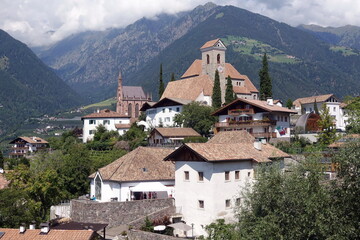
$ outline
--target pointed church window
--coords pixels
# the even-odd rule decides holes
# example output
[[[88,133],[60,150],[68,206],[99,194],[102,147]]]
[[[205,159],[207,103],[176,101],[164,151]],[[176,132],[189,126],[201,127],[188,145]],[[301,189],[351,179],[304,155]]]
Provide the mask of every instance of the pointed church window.
[[[128,116],[132,117],[132,105],[131,102],[128,106]]]

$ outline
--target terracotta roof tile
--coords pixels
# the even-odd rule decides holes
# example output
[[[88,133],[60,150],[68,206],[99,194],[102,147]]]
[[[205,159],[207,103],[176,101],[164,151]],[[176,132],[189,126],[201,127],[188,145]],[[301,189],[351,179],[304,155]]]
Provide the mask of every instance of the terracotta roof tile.
[[[5,234],[1,237],[0,238],[2,240],[90,240],[94,238],[95,233],[91,230],[64,230],[50,229],[50,231],[46,234],[40,234],[40,229],[36,229],[32,230],[28,229],[22,234],[19,233],[19,229],[0,228],[0,232],[4,232]]]
[[[208,75],[202,75],[204,76],[199,76],[180,80],[169,82],[161,98],[161,99],[166,98],[174,98],[195,101],[202,92],[203,92],[205,96],[212,96],[213,83]]]
[[[199,76],[201,74],[202,70],[202,60],[198,59],[196,59],[190,66],[186,71],[181,77],[182,78],[186,78],[195,76]]]
[[[167,148],[157,148],[143,147],[139,147],[134,150],[130,152],[106,166],[98,170],[103,180],[107,180],[124,182],[129,181],[139,181],[164,180],[175,180],[175,167],[173,163],[169,162],[162,161],[164,157],[170,154],[174,150]],[[96,173],[94,173],[88,177],[94,178]]]
[[[129,116],[123,115],[119,113],[112,111],[108,109],[103,109],[98,112],[92,113],[82,117],[82,119],[93,118],[130,118]]]
[[[238,143],[251,143],[255,141],[255,139],[251,134],[246,131],[219,131],[215,136],[210,139],[207,143],[219,144]]]
[[[14,140],[10,142],[10,144],[14,143],[20,139],[21,139],[29,143],[36,144],[34,143],[39,143],[48,144],[48,142],[41,138],[37,137],[29,137],[21,136],[23,137],[19,137]]]
[[[201,135],[191,128],[156,128],[152,131],[151,135],[154,131],[156,131],[161,135],[164,137],[194,137],[201,136]]]
[[[294,106],[300,107],[302,103],[303,104],[314,103],[316,99],[317,104],[318,103],[319,103],[327,101],[330,97],[334,97],[334,95],[332,94],[328,94],[324,95],[315,96],[300,98],[296,99],[293,103]]]
[[[217,39],[211,40],[205,43],[200,49],[204,49],[209,47],[213,47],[220,39],[218,37]]]
[[[118,129],[129,129],[131,126],[130,122],[129,124],[115,124],[115,128]]]
[[[242,86],[233,86],[233,91],[238,94],[251,94],[251,93],[246,87]]]

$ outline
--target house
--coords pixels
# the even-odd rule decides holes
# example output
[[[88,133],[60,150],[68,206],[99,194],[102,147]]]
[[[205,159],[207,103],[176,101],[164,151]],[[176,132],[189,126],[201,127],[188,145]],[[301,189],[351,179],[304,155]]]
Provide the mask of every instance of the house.
[[[222,97],[222,102],[224,102],[226,83],[226,79],[229,75],[232,80],[233,90],[238,98],[254,99],[258,99],[259,92],[247,76],[239,73],[230,63],[226,63],[225,56],[226,47],[220,39],[215,39],[205,43],[200,49],[202,55],[202,59],[196,59],[181,77],[180,80],[169,82],[161,98],[174,98],[201,102],[211,106],[212,104],[211,100],[213,85],[215,77],[215,71],[218,70],[219,74]]]
[[[170,154],[173,150],[164,148],[139,147],[125,155],[89,176],[90,180],[90,195],[98,201],[104,202],[109,201],[126,201],[150,198],[167,198],[172,196],[174,191],[174,175],[175,171],[174,164],[170,162],[163,162],[163,158]]]
[[[9,154],[9,158],[23,157],[29,154],[36,152],[36,151],[46,149],[49,145],[49,143],[43,139],[38,137],[26,137],[22,136],[24,137],[19,137],[8,143],[13,145]]]
[[[348,119],[345,110],[346,104],[342,103],[334,94],[328,94],[324,95],[300,98],[296,99],[293,103],[295,110],[301,115],[315,112],[315,103],[318,110],[320,111],[325,103],[329,111],[330,115],[334,117],[334,123],[337,129],[344,131],[346,127]]]
[[[146,112],[146,129],[157,127],[172,127],[175,125],[174,118],[176,114],[182,112],[183,106],[191,102],[190,100],[186,100],[173,98],[163,98],[157,102],[148,102],[144,104],[140,110]]]
[[[163,144],[178,144],[182,143],[183,140],[188,137],[201,137],[201,135],[191,128],[154,128],[151,132],[148,141],[150,145]]]
[[[273,102],[271,98],[266,101],[239,98],[214,112],[212,115],[218,117],[219,121],[215,125],[215,132],[226,131],[237,131],[246,130],[256,138],[274,141],[278,138],[282,140],[290,140],[290,114],[295,114],[296,111],[276,105]]]
[[[122,78],[121,73],[119,73],[118,82],[117,95],[117,99],[116,112],[124,116],[129,116],[132,120],[136,120],[139,116],[140,112],[140,109],[143,105],[145,103],[152,100],[152,98],[150,94],[146,94],[141,86],[123,86],[122,83]]]
[[[289,155],[270,145],[255,141],[255,138],[246,131],[235,131],[229,132],[221,131],[206,143],[186,143],[164,158],[164,161],[175,162],[175,205],[187,225],[193,226],[193,230],[194,236],[206,235],[205,226],[220,218],[224,219],[228,222],[235,221],[234,209],[241,201],[239,192],[254,180],[257,166],[264,163],[268,164],[277,161],[283,166],[283,159],[289,157]]]
[[[97,234],[91,230],[62,230],[46,228],[38,229],[27,229],[24,227],[20,227],[20,229],[0,228],[0,239],[3,240],[61,240],[94,240],[99,239]]]
[[[82,117],[83,125],[83,142],[85,143],[93,139],[96,129],[99,125],[103,125],[108,131],[118,131],[119,135],[122,135],[131,127],[130,116],[125,115],[112,111],[108,109],[100,110],[96,112]]]

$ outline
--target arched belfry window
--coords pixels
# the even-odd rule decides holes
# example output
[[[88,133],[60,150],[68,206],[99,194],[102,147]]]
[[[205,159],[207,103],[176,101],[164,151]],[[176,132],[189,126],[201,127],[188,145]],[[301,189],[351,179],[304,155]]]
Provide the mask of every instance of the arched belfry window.
[[[207,64],[210,64],[210,57],[207,53]]]
[[[101,180],[99,175],[97,175],[95,179],[95,196],[96,200],[101,200]]]
[[[137,118],[139,115],[139,104],[136,104],[135,107],[135,117]]]
[[[220,64],[220,54],[217,54],[217,63]]]
[[[133,104],[129,103],[128,108],[128,116],[132,117],[132,105]]]

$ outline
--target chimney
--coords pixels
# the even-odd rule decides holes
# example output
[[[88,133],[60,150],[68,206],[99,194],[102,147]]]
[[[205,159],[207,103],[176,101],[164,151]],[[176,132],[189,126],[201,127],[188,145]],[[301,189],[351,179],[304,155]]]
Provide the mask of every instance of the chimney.
[[[270,97],[268,98],[267,99],[267,104],[271,106],[273,106],[274,105],[273,100],[274,99]]]
[[[40,226],[40,230],[41,228],[40,234],[49,234],[47,233],[51,230],[50,229],[49,223],[41,223]]]
[[[20,225],[19,233],[22,234],[24,234],[26,230],[25,225],[24,223]]]
[[[100,109],[97,109],[96,112],[99,113],[100,113]]]
[[[262,150],[262,142],[258,140],[255,140],[254,143],[254,148],[260,151]]]
[[[29,230],[34,230],[36,225],[35,221],[34,222],[33,220],[29,226]]]

